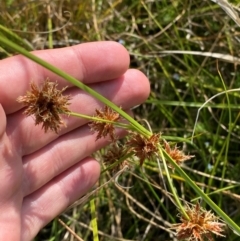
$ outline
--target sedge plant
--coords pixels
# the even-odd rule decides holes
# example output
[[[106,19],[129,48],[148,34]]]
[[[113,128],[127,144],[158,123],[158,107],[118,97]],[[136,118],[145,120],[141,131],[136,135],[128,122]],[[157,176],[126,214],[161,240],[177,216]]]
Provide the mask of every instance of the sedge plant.
[[[35,124],[41,124],[45,131],[58,131],[64,123],[61,117],[62,114],[82,118],[87,118],[90,122],[89,127],[91,132],[97,133],[97,139],[109,136],[114,144],[105,157],[105,163],[108,167],[115,168],[114,172],[117,173],[126,167],[131,165],[129,158],[134,156],[139,160],[133,165],[143,166],[145,159],[157,160],[159,168],[163,168],[170,191],[173,196],[174,203],[179,211],[180,220],[180,224],[174,224],[172,228],[176,231],[176,237],[180,240],[184,239],[200,241],[206,239],[213,240],[213,235],[224,236],[224,225],[228,226],[238,235],[240,235],[240,227],[199,188],[194,181],[185,173],[181,167],[181,163],[193,157],[192,155],[187,155],[176,146],[172,146],[162,137],[161,133],[153,133],[148,130],[119,107],[92,89],[73,77],[52,65],[37,57],[18,45],[12,42],[2,35],[0,35],[0,44],[21,54],[63,78],[89,94],[101,102],[105,105],[103,109],[97,109],[95,116],[86,116],[79,113],[75,113],[68,109],[68,105],[71,97],[62,95],[65,89],[57,90],[57,84],[48,79],[44,82],[42,86],[36,86],[33,82],[25,96],[21,96],[17,100],[26,106],[25,114],[30,115],[35,115]],[[207,203],[212,210],[208,211],[202,208],[200,203],[192,204],[188,204],[180,199],[177,192],[170,174],[176,171],[204,202]],[[127,129],[128,133],[128,140],[120,149],[115,132],[115,127]],[[92,223],[94,227],[94,240],[98,240],[96,222],[95,217]],[[92,199],[91,204],[92,214],[95,210],[94,203]],[[212,209],[218,216],[213,215]]]

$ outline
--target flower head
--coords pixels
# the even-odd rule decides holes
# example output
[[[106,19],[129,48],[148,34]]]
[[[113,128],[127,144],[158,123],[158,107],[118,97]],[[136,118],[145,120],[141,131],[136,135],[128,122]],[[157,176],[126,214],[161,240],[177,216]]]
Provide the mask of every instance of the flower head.
[[[135,154],[140,160],[140,165],[141,167],[145,159],[148,159],[152,157],[156,154],[158,150],[158,145],[160,136],[160,132],[159,134],[154,134],[148,138],[141,135],[137,133],[132,133],[132,135],[127,143],[128,148],[129,146],[129,151],[133,151]]]
[[[94,120],[96,121],[92,121],[89,125],[92,131],[98,133],[96,139],[97,140],[101,138],[102,137],[106,137],[108,134],[113,142],[114,141],[117,140],[116,139],[114,131],[115,129],[113,123],[106,122],[99,120]],[[120,119],[120,115],[107,106],[105,106],[103,111],[96,109],[96,116],[94,117],[108,121],[115,122],[119,120]]]
[[[112,174],[116,174],[117,172],[121,170],[125,167],[130,167],[129,161],[127,160],[120,161],[126,154],[126,150],[123,148],[118,146],[117,143],[114,143],[109,149],[105,155],[103,156],[104,160],[104,162],[107,166],[111,166],[111,172]]]
[[[218,220],[220,219],[214,215],[211,211],[207,211],[202,208],[201,208],[199,203],[196,204],[191,207],[188,205],[186,207],[186,212],[189,218],[189,220],[184,217],[186,216],[180,216],[181,223],[174,225],[174,229],[176,229],[177,233],[177,238],[180,240],[197,241],[201,241],[208,240],[213,241],[213,234],[224,237],[223,233],[224,229],[222,228],[226,226],[226,225]]]
[[[164,148],[165,150],[168,154],[178,165],[184,162],[185,161],[190,159],[194,157],[194,155],[185,155],[183,151],[178,149],[177,145],[176,147],[176,144],[174,148],[171,148],[168,142],[164,140]]]
[[[57,83],[50,82],[48,78],[42,85],[41,89],[38,88],[35,83],[31,82],[31,91],[28,91],[25,96],[18,97],[17,101],[24,104],[27,108],[24,112],[27,116],[34,115],[35,117],[35,125],[42,124],[42,127],[46,133],[48,129],[55,131],[57,133],[60,128],[60,125],[64,123],[59,114],[66,114],[70,112],[67,107],[70,103],[68,101],[70,100],[70,96],[63,96],[62,94],[65,89],[59,90],[57,88]]]

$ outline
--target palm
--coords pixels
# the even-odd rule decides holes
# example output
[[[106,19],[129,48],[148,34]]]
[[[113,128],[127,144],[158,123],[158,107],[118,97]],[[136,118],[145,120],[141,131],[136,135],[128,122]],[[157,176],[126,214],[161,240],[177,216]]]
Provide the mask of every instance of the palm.
[[[57,80],[60,88],[70,84],[21,56],[17,56],[0,62],[0,102],[2,106],[0,110],[0,176],[1,180],[0,189],[0,240],[31,240],[43,226],[60,213],[69,205],[89,190],[99,177],[100,170],[98,162],[91,158],[90,154],[108,143],[108,140],[101,139],[95,142],[95,137],[89,131],[86,120],[64,117],[67,127],[62,129],[58,134],[51,132],[44,133],[41,126],[35,126],[33,117],[26,118],[22,113],[21,105],[16,102],[17,97],[24,94],[29,88],[30,80],[39,85],[47,76],[53,81]],[[138,71],[128,70],[129,58],[127,52],[119,45],[113,42],[98,42],[57,50],[40,51],[35,54],[50,62],[86,83],[111,100],[124,109],[128,109],[144,101],[149,92],[149,85],[145,76]],[[71,87],[65,93],[72,95],[70,110],[93,116],[96,108],[100,107],[99,103],[90,96],[78,89]],[[114,62],[117,55],[118,62]],[[119,132],[119,137],[123,133]]]

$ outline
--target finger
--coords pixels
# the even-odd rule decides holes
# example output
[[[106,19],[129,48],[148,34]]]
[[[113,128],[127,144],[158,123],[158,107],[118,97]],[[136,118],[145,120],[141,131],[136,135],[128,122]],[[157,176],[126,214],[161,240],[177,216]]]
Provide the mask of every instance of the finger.
[[[23,167],[24,171],[23,180],[23,192],[25,196],[33,192],[38,189],[44,185],[53,178],[69,168],[81,160],[95,152],[106,145],[110,145],[111,141],[109,137],[100,139],[96,141],[96,132],[95,134],[89,131],[89,129],[87,125],[79,128],[62,136],[40,150],[36,152],[23,158]],[[127,134],[126,130],[121,129],[117,129],[116,134],[117,137],[120,138]]]
[[[68,170],[61,174],[46,185],[34,193],[26,197],[23,202],[22,221],[22,227],[23,235],[21,240],[32,240],[33,237],[35,237],[39,230],[54,218],[62,212],[71,204],[88,191],[96,182],[99,177],[100,173],[100,167],[98,163],[94,159],[89,157],[83,160],[72,167]]]
[[[16,180],[21,180],[22,176],[22,160],[21,156],[17,155],[17,153],[6,133],[6,117],[3,109],[0,103],[0,205],[1,209],[6,203],[12,203],[9,201],[17,198],[20,199],[18,190],[21,184],[18,181],[16,184]]]
[[[129,55],[125,48],[116,42],[107,41],[105,42],[100,42],[86,43],[71,47],[50,50],[34,51],[34,54],[83,82],[87,84],[116,78],[122,75],[127,69],[129,65]],[[20,96],[24,95],[29,88],[29,84],[32,80],[37,84],[41,83],[48,77],[52,80],[58,80],[59,84],[59,88],[70,84],[53,73],[30,60],[20,55],[9,58],[0,61],[0,100],[6,113],[12,113],[21,108],[21,105],[16,103],[16,99]]]
[[[16,157],[14,150],[12,150],[12,146],[6,134],[6,117],[3,109],[0,103],[0,240],[19,240],[20,235],[21,231],[21,222],[19,213],[16,211],[21,209],[22,200],[21,183],[15,180],[21,180],[22,176],[22,166],[21,162],[20,157]],[[11,231],[14,230],[14,232]]]
[[[21,112],[17,112],[8,117],[8,133],[20,155],[27,155],[41,148],[65,133],[70,131],[86,123],[86,119],[81,119],[74,117],[64,117],[67,127],[62,129],[59,133],[59,135],[51,131],[44,133],[40,126],[35,126],[33,117],[26,118]],[[115,80],[92,85],[95,90],[124,109],[128,109],[145,101],[149,93],[149,83],[145,75],[136,70],[128,70],[124,76]],[[102,104],[92,97],[82,91],[74,89],[76,90],[72,90],[73,99],[71,101],[70,109],[79,113],[91,116],[95,114],[95,108],[101,108]]]

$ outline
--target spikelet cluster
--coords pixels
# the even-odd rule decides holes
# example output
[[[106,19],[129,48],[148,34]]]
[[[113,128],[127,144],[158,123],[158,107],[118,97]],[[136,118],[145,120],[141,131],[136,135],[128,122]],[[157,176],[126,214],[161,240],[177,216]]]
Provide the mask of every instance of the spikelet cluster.
[[[44,82],[41,88],[38,88],[36,84],[32,82],[30,85],[31,90],[27,92],[25,96],[21,96],[16,100],[20,103],[23,103],[26,108],[24,112],[27,116],[33,115],[35,118],[35,125],[42,124],[42,127],[46,133],[49,130],[55,131],[57,134],[62,124],[63,126],[65,124],[61,117],[61,114],[67,114],[70,112],[68,108],[70,96],[64,96],[63,93],[66,88],[59,90],[57,88],[57,83],[51,82],[47,78]]]

